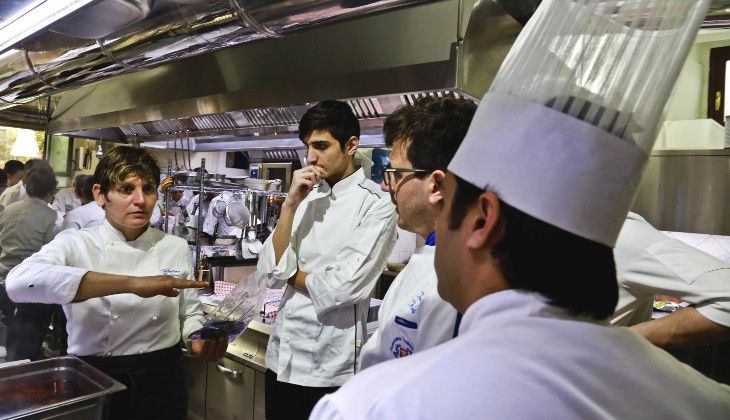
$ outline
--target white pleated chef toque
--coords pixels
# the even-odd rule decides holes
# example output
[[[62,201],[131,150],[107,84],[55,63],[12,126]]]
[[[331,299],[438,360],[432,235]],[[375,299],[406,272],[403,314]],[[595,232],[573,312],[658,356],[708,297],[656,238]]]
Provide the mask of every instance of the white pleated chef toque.
[[[481,102],[463,143],[449,166],[449,170],[471,184],[495,192],[505,202],[536,218],[587,239],[613,246],[638,186],[648,154],[652,148],[667,101],[711,0],[627,0],[621,1],[569,0],[544,0],[520,34],[500,69],[490,89]]]

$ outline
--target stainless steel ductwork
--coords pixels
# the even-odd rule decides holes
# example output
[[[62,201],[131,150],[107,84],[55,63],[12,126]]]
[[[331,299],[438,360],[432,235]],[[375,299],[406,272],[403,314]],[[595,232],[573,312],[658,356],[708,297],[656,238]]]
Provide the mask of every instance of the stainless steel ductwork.
[[[0,55],[0,107],[27,102],[41,96],[52,94],[112,76],[151,68],[164,63],[256,40],[279,37],[304,29],[335,21],[382,11],[401,6],[422,2],[425,0],[291,0],[286,2],[266,0],[251,1],[239,0],[101,0],[84,7],[26,41],[16,49],[7,51]],[[17,2],[10,2],[0,12],[11,13],[19,10]],[[0,25],[7,24],[9,16],[3,16]]]
[[[52,132],[109,140],[165,144],[179,138],[191,138],[197,146],[227,148],[213,143],[282,138],[292,138],[302,114],[312,102],[327,98],[345,99],[360,119],[365,135],[379,132],[383,120],[399,106],[413,101],[422,95],[463,96],[478,99],[484,93],[522,26],[494,1],[441,0],[421,3],[294,33],[287,36],[239,45],[139,72],[122,75],[61,93],[49,127]]]

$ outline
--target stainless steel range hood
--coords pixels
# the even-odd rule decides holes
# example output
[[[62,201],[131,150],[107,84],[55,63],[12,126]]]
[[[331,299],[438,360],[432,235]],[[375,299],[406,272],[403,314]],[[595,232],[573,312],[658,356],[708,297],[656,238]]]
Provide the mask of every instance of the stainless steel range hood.
[[[168,0],[156,2],[148,17],[132,26],[150,28],[126,40],[108,38],[73,58],[79,72],[57,73],[53,82],[44,84],[38,66],[29,66],[37,77],[26,77],[7,90],[0,68],[0,94],[26,98],[80,85],[53,95],[55,106],[48,130],[52,132],[91,138],[162,145],[177,138],[190,138],[201,148],[226,148],[223,143],[292,138],[299,118],[310,103],[327,98],[346,99],[360,119],[366,134],[377,133],[384,118],[399,106],[423,95],[449,95],[479,98],[484,93],[524,22],[530,17],[540,0],[518,1],[514,0],[368,1],[364,0],[268,2]],[[172,25],[164,14],[155,15],[163,5],[174,3],[188,25]],[[161,61],[179,60],[145,70],[130,72],[155,65]],[[287,14],[272,5],[288,4]],[[95,65],[79,68],[77,59]],[[727,3],[718,0],[715,10]],[[207,53],[180,60],[203,51]]]
[[[479,98],[485,91],[522,25],[493,1],[479,1],[442,0],[424,3],[320,27],[283,37],[236,46],[143,71],[120,76],[62,93],[49,126],[52,132],[94,138],[135,142],[172,141],[177,138],[190,138],[200,145],[246,139],[255,140],[293,137],[299,119],[310,103],[327,98],[346,99],[360,119],[365,134],[378,131],[385,117],[402,104],[412,102],[421,95],[446,95]]]

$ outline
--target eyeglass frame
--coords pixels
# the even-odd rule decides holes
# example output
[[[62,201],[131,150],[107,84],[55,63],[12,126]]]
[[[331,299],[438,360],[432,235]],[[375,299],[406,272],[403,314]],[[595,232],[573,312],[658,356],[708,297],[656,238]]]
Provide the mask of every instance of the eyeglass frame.
[[[396,168],[390,167],[390,163],[389,163],[381,167],[381,173],[383,181],[388,188],[395,188],[399,182],[396,182],[394,186],[391,186],[389,180],[389,173],[407,173],[422,174],[422,175],[431,173],[433,171],[423,169],[411,168]]]

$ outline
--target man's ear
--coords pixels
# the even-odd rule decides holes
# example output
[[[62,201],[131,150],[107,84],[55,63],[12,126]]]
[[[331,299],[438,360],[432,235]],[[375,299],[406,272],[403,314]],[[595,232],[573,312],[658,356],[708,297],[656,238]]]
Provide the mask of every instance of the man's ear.
[[[101,187],[100,184],[94,184],[92,188],[92,192],[94,199],[94,200],[100,207],[104,208],[104,207],[106,203],[106,199],[104,195],[101,191]]]
[[[435,170],[427,177],[426,181],[426,185],[428,196],[429,203],[432,205],[438,205],[443,203],[443,196],[441,187],[443,180],[446,175],[444,171],[440,170]]]
[[[346,144],[347,149],[347,153],[349,156],[353,156],[355,152],[356,152],[359,145],[359,138],[355,136],[351,136],[348,140]]]
[[[491,248],[501,241],[504,232],[501,214],[501,207],[498,197],[493,192],[485,191],[479,197],[476,205],[471,209],[466,218],[465,223],[467,223],[468,228],[466,244],[467,248],[472,249]]]

